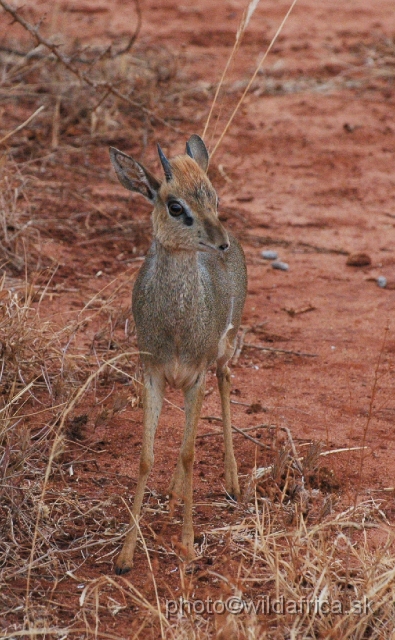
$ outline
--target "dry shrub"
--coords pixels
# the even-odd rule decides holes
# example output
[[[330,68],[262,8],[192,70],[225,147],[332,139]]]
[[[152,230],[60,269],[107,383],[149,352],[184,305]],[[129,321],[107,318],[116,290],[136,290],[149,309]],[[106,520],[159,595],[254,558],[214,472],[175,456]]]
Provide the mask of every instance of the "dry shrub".
[[[73,49],[67,38],[62,38],[62,47],[55,49],[61,53],[62,60],[57,59],[52,52],[42,47],[38,57],[27,52],[23,58],[8,52],[0,52],[4,67],[3,77],[0,84],[5,96],[6,104],[24,106],[31,113],[39,106],[44,105],[45,109],[37,118],[7,141],[12,150],[13,156],[19,160],[30,160],[32,153],[40,150],[53,151],[70,143],[78,147],[106,142],[117,143],[146,143],[148,134],[155,125],[161,124],[174,129],[173,121],[179,120],[179,111],[175,108],[173,95],[183,86],[178,79],[177,62],[170,52],[162,47],[145,48],[114,57],[106,53],[80,57],[79,49]]]
[[[0,273],[7,272],[13,275],[18,275],[27,268],[40,268],[40,236],[38,230],[33,226],[32,214],[28,195],[27,180],[16,164],[7,160],[7,156],[3,154],[0,158]]]

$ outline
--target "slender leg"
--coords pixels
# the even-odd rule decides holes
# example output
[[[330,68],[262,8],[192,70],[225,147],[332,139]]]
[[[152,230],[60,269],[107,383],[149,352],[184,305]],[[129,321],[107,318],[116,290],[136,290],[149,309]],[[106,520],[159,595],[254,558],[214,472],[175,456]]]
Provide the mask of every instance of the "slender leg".
[[[225,485],[227,493],[235,499],[240,499],[240,490],[239,486],[236,460],[234,455],[232,435],[231,424],[230,401],[230,391],[231,387],[230,370],[227,365],[222,366],[217,365],[217,376],[219,391],[221,399],[224,437],[225,458],[224,462],[225,466]]]
[[[184,499],[184,515],[182,533],[182,543],[185,548],[186,560],[191,560],[195,557],[194,546],[194,536],[192,516],[193,494],[193,469],[195,441],[197,426],[204,397],[205,381],[205,373],[201,373],[193,386],[184,392],[186,419],[184,435],[180,453],[179,462],[177,465],[175,486],[179,492],[181,488]]]
[[[165,382],[162,376],[147,371],[144,375],[143,405],[144,411],[143,432],[142,447],[140,461],[139,474],[132,511],[132,516],[130,522],[131,527],[139,518],[140,512],[148,476],[154,461],[154,455],[153,450],[155,434],[163,401]],[[137,540],[137,528],[135,525],[127,535],[122,549],[117,559],[115,567],[116,574],[120,575],[128,572],[132,566],[134,552]]]
[[[183,499],[184,475],[184,470],[180,452],[177,462],[176,468],[174,472],[169,486],[168,493],[170,501],[170,512],[172,513],[174,508],[175,502],[179,499]]]
[[[176,500],[184,498],[184,487],[185,477],[184,466],[182,456],[183,447],[185,446],[185,442],[188,436],[187,428],[185,426],[183,440],[175,469],[169,486],[168,493],[170,500],[170,511],[172,511]],[[202,382],[199,377],[194,386],[198,384],[205,384],[205,374]],[[197,420],[199,420],[201,404],[200,405]],[[185,403],[186,404],[186,393],[184,393]],[[185,407],[186,415],[188,410],[186,406]]]

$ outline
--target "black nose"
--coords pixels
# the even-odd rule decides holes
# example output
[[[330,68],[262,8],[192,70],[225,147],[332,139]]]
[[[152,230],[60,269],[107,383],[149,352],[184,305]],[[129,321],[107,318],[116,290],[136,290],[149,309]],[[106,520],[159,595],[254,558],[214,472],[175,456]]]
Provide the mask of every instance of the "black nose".
[[[229,243],[224,243],[218,247],[220,249],[218,250],[224,251],[228,250],[229,246]]]

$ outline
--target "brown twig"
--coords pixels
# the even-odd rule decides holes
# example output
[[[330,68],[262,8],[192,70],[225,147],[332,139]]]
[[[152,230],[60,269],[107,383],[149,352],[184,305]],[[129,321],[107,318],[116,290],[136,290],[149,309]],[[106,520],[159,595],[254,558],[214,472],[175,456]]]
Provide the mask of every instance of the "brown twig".
[[[138,38],[141,29],[142,21],[142,14],[139,0],[134,0],[137,17],[137,24],[134,32],[125,47],[115,52],[110,55],[111,59],[115,58],[128,53]],[[47,56],[41,53],[32,51],[28,52],[18,50],[10,47],[0,46],[0,51],[20,57],[32,59],[37,59],[41,60]],[[110,46],[99,52],[96,58],[92,59],[85,58],[74,56],[72,61],[91,66],[95,64],[104,57],[110,53],[112,44]],[[90,50],[94,53],[94,50]]]
[[[40,112],[44,110],[45,107],[42,105],[26,120],[21,124],[13,130],[7,134],[0,140],[0,144],[2,144],[7,140],[13,135],[21,130],[31,122]]]
[[[240,237],[245,242],[247,242],[253,246],[269,246],[271,245],[275,246],[290,247],[306,249],[310,249],[315,252],[324,254],[343,255],[348,256],[349,252],[343,249],[336,249],[324,247],[300,241],[295,243],[295,244],[288,240],[277,238],[273,238],[269,236],[254,236],[244,232]]]
[[[341,249],[333,249],[310,244],[311,243],[302,242],[298,242],[296,246],[298,246],[304,248],[308,248],[313,250],[318,253],[330,254],[339,255],[349,255],[349,252],[345,250]]]
[[[287,427],[283,427],[283,426],[279,428],[286,433],[288,438],[289,443],[291,448],[295,465],[302,476],[304,475],[302,467],[299,461],[298,455],[296,449],[290,429]]]
[[[261,345],[257,345],[250,343],[245,342],[244,347],[265,351],[277,353],[281,353],[285,354],[294,355],[302,357],[318,357],[318,354],[314,354],[302,352],[297,351],[274,348],[265,347]]]
[[[137,15],[137,24],[135,30],[130,39],[127,45],[122,49],[114,53],[111,57],[115,58],[128,53],[136,41],[140,32],[142,23],[142,15],[141,8],[139,0],[134,0],[135,7]]]
[[[379,381],[380,379],[379,374],[382,361],[390,327],[388,321],[385,329],[382,344],[378,356],[373,378],[371,394],[370,395],[369,405],[367,418],[363,429],[362,438],[362,443],[358,474],[354,498],[354,508],[356,507],[361,489],[362,482],[363,468],[365,459],[365,455],[367,436],[374,414],[376,398],[379,388]]]
[[[259,425],[253,426],[242,429],[243,433],[245,433],[249,431],[254,431],[261,428],[266,428],[270,429],[271,428],[275,429],[276,427],[275,425],[271,424],[261,424]],[[202,434],[200,434],[196,437],[199,438],[211,437],[213,436],[222,435],[222,431],[218,430],[220,431],[215,431],[209,432]],[[212,417],[207,417],[212,420],[214,418]],[[205,419],[207,418],[203,418],[201,419]]]
[[[231,424],[233,430],[242,435],[247,439],[253,442],[257,445],[263,448],[271,450],[270,446],[265,444],[254,438],[248,434],[243,430]],[[214,416],[205,416],[201,419],[210,421],[212,420],[222,422],[222,418]],[[209,437],[208,436],[220,434],[222,432],[214,432],[207,434],[198,434],[197,438]]]
[[[15,9],[4,0],[0,0],[0,6],[8,13],[27,31],[34,37],[37,43],[42,45],[52,52],[58,61],[73,74],[78,77],[80,81],[88,85],[96,91],[101,89],[117,97],[128,104],[139,109],[145,114],[178,133],[182,133],[179,129],[170,124],[162,118],[136,101],[132,100],[127,96],[121,92],[109,82],[97,82],[91,79],[87,73],[80,70],[72,64],[72,60],[63,55],[59,50],[59,45],[53,43],[46,39],[40,34],[39,25],[35,26],[32,25],[19,15],[18,10]]]
[[[251,406],[251,403],[242,402],[234,400],[230,400],[231,403],[234,404],[242,406],[249,407]]]
[[[281,309],[286,312],[292,317],[306,313],[316,310],[316,309],[317,308],[310,304],[308,306],[299,308],[297,309],[284,307]]]

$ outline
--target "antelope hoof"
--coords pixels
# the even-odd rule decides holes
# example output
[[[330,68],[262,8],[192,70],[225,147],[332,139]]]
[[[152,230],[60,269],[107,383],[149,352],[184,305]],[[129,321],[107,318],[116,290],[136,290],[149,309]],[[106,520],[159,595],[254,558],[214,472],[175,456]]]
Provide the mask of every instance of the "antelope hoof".
[[[117,559],[115,565],[115,571],[116,575],[124,575],[130,571],[133,565],[133,561],[130,561],[128,558],[124,557],[122,551],[121,553]]]
[[[131,569],[131,566],[127,565],[126,563],[121,566],[118,565],[118,562],[115,567],[115,574],[118,575],[124,575],[128,573]]]
[[[238,495],[234,492],[227,492],[226,495],[226,497],[232,501],[236,502],[238,501],[240,496]]]
[[[226,489],[226,493],[229,500],[231,500],[235,502],[239,502],[241,499],[241,492],[238,486],[233,485],[228,489]]]

